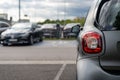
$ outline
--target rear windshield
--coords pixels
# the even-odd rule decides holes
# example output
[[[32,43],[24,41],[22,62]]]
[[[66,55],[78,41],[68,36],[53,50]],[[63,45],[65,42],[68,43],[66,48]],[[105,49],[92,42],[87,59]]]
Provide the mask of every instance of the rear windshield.
[[[120,30],[120,0],[112,0],[110,1],[105,3],[102,8],[100,14],[99,20],[99,24],[101,25],[103,30],[108,30],[106,31],[113,30]]]

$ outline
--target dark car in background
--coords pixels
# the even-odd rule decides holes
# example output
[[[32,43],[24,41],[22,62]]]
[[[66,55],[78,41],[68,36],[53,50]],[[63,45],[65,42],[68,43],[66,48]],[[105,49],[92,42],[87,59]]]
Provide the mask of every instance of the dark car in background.
[[[43,32],[43,36],[49,38],[59,38],[61,34],[61,28],[59,24],[44,24],[44,26],[43,24],[41,28]]]
[[[37,23],[37,28],[40,29],[41,29],[42,25],[38,24]]]
[[[77,67],[77,80],[120,80],[120,0],[95,0],[88,14],[83,30],[81,31],[80,32],[78,39],[78,46]]]
[[[0,34],[4,31],[10,27],[10,24],[6,22],[2,21],[0,21]]]
[[[12,26],[12,27],[1,33],[1,44],[4,45],[19,44],[27,43],[31,45],[35,42],[38,41],[42,41],[42,31],[37,28],[37,24],[33,23],[17,23]]]
[[[64,38],[75,37],[76,38],[77,37],[80,30],[81,25],[79,24],[81,23],[68,23],[70,24],[66,24],[66,25],[63,29],[63,34]],[[76,30],[75,31],[75,28],[73,33],[71,30],[72,30],[72,27],[73,29],[75,26]]]

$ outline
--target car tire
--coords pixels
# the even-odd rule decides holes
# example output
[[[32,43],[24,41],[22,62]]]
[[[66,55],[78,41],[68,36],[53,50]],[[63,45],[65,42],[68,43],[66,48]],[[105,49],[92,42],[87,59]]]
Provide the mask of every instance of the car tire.
[[[29,45],[33,45],[34,43],[33,37],[32,34],[29,38]]]

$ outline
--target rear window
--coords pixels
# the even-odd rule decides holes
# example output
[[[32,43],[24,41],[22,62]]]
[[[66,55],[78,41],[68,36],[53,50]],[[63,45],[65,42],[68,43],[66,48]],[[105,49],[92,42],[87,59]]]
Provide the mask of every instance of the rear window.
[[[105,3],[102,8],[100,14],[99,19],[99,23],[102,27],[103,30],[108,30],[106,31],[115,30],[120,30],[120,0],[112,0],[110,1]]]

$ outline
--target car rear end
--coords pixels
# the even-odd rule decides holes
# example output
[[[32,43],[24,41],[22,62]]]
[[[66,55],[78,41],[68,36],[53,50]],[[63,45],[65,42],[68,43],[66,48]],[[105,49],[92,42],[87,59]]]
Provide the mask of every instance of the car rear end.
[[[83,30],[80,32],[78,40],[79,46],[78,44],[78,49],[77,66],[77,80],[120,80],[120,34],[120,24],[119,26],[120,17],[119,13],[120,9],[120,0],[95,0],[88,14]]]
[[[57,37],[56,36],[57,32],[56,25],[57,24],[44,24],[42,27],[43,36],[49,38]]]
[[[48,28],[42,30],[43,32],[43,36],[46,37],[56,37],[55,34],[56,34],[56,30],[54,29],[46,29]]]
[[[65,28],[63,32],[64,38],[72,37],[71,32],[71,28],[67,28],[66,30]]]

